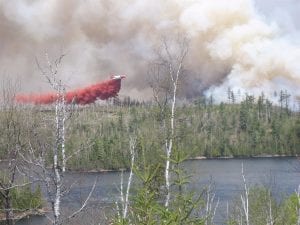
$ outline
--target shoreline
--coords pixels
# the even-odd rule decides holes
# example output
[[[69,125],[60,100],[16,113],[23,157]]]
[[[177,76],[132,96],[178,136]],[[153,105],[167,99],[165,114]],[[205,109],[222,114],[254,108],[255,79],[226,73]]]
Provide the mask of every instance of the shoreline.
[[[300,157],[300,155],[280,155],[274,154],[276,155],[272,155],[264,154],[266,155],[248,156],[229,156],[215,157],[211,157],[199,156],[191,158],[186,159],[185,161],[204,160],[220,160],[239,159],[258,159],[277,158],[296,158]],[[72,172],[81,173],[113,173],[122,172],[127,172],[130,170],[126,168],[121,168],[119,169],[114,169],[116,170],[108,169],[99,169],[83,170],[77,169],[79,170],[74,169],[70,169],[66,171],[72,173]]]
[[[213,157],[199,156],[187,159],[188,160],[209,160],[226,159],[248,159],[271,158],[296,158],[300,157],[299,155],[280,155],[276,154],[274,155],[262,154],[264,155],[250,156],[227,156]]]
[[[14,212],[14,216],[13,220],[16,221],[33,216],[44,216],[48,211],[48,209],[44,207],[45,208],[38,209],[34,209],[26,210],[22,212]],[[5,215],[4,213],[0,213],[0,222],[2,222],[6,220]]]

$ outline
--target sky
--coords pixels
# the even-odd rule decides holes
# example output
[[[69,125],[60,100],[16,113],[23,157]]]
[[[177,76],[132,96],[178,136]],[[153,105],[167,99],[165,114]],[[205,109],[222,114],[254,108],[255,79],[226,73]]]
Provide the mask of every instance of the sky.
[[[300,10],[300,1],[298,0],[255,0],[255,5],[256,3],[257,10],[267,17],[267,18],[271,20],[275,20],[278,25],[283,28],[286,32],[293,33],[298,33],[300,29],[300,24],[299,19],[296,18],[298,17]]]
[[[260,95],[262,91],[272,99],[274,91],[286,90],[294,96],[300,96],[300,66],[297,61],[300,56],[299,30],[300,23],[297,17],[300,11],[300,1],[296,0],[193,0],[130,0],[118,1],[108,0],[104,1],[96,0],[9,0],[0,0],[0,78],[10,77],[21,82],[20,93],[33,93],[52,90],[35,62],[38,61],[43,70],[47,71],[47,56],[52,62],[62,54],[66,54],[59,68],[59,76],[69,89],[78,88],[107,78],[113,74],[126,74],[128,78],[124,82],[120,95],[144,100],[152,98],[152,93],[148,83],[149,77],[148,66],[156,57],[156,51],[161,45],[161,37],[173,38],[179,33],[188,37],[190,41],[189,52],[185,62],[185,81],[182,85],[182,95],[188,98],[193,98],[202,94],[215,96],[216,101],[222,101],[227,97],[226,93],[228,89],[241,93]]]

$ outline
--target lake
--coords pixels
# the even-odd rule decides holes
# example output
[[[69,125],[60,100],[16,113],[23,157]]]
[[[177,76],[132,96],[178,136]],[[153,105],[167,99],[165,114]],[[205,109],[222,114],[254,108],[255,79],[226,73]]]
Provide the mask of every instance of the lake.
[[[277,158],[224,159],[189,160],[184,163],[184,168],[192,176],[188,188],[191,190],[200,192],[200,190],[212,181],[214,183],[216,199],[219,199],[219,207],[217,208],[215,222],[217,224],[222,224],[226,216],[226,209],[227,203],[230,205],[233,199],[241,193],[243,189],[243,182],[241,174],[242,163],[247,184],[252,187],[257,184],[266,186],[270,188],[279,200],[283,195],[288,195],[294,192],[300,183],[300,160],[294,157],[279,157]],[[79,208],[89,192],[96,178],[97,180],[97,185],[88,206],[83,213],[76,217],[70,224],[96,224],[103,223],[119,197],[119,189],[121,172],[93,173],[87,173],[67,172],[64,177],[68,184],[77,181],[67,196],[63,198],[62,207],[66,215]],[[17,225],[35,225],[48,224],[49,220],[44,217],[37,216],[22,220],[17,222]],[[124,173],[125,181],[129,173]]]

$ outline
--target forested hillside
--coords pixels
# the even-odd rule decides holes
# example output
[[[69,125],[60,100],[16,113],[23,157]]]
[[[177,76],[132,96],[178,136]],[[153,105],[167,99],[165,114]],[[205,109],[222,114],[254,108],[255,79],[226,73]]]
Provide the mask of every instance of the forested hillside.
[[[184,153],[190,157],[204,156],[209,157],[243,157],[267,155],[298,155],[300,151],[300,121],[299,112],[289,109],[287,102],[282,101],[282,104],[274,105],[262,95],[257,99],[249,95],[239,104],[230,103],[213,104],[213,98],[200,98],[192,103],[182,103],[177,107],[175,139],[175,149]],[[163,153],[164,137],[162,133],[163,122],[161,118],[170,112],[166,111],[162,113],[159,107],[153,103],[139,103],[126,98],[124,101],[115,103],[111,105],[101,106],[96,105],[75,109],[68,123],[67,129],[66,146],[67,150],[73,157],[69,162],[69,168],[78,169],[110,169],[127,168],[129,164],[129,136],[134,134],[137,138],[137,150],[140,158],[147,162],[157,161]],[[32,145],[44,143],[45,147],[52,137],[51,126],[47,120],[53,111],[35,107],[31,109],[24,108],[24,118],[29,117],[23,125],[28,127],[20,134],[25,139],[26,135],[31,137]],[[34,140],[31,135],[35,135]]]
[[[230,103],[213,104],[213,98],[200,98],[192,103],[182,103],[178,106],[176,116],[175,149],[184,153],[190,158],[199,156],[212,157],[243,157],[267,155],[300,155],[300,121],[299,112],[293,111],[285,103],[274,105],[262,95],[257,99],[249,95],[239,104]],[[140,158],[149,163],[158,160],[163,153],[164,137],[162,133],[162,113],[157,105],[153,103],[139,103],[126,98],[124,101],[115,103],[111,105],[101,106],[96,105],[75,109],[68,123],[67,129],[66,146],[68,153],[72,153],[73,158],[69,160],[69,168],[78,169],[110,169],[127,168],[129,164],[129,136],[134,134],[137,138],[137,151]],[[50,121],[47,120],[53,112],[39,107],[29,109],[24,107],[23,112],[24,120],[21,124],[28,126],[19,134],[23,139],[26,135],[31,140],[33,145],[51,143],[52,135]],[[170,113],[166,110],[165,114]],[[2,158],[6,157],[2,154]]]
[[[192,157],[202,156],[211,157],[231,157],[271,155],[296,155],[300,153],[300,120],[299,113],[292,111],[284,104],[275,106],[261,95],[257,100],[252,96],[247,96],[240,104],[222,103],[217,105],[213,104],[213,100],[202,98],[192,104],[183,104],[177,108],[176,121],[176,149],[181,151]],[[132,104],[128,101],[118,107],[98,108],[99,107],[86,108],[80,112],[73,126],[75,126],[70,137],[70,150],[73,143],[84,137],[91,142],[90,148],[85,151],[71,165],[76,168],[80,168],[84,165],[100,168],[114,169],[120,167],[126,167],[128,160],[128,139],[130,134],[135,133],[138,139],[138,152],[148,161],[157,160],[157,156],[162,154],[164,140],[160,130],[162,125],[160,120],[161,112],[157,106],[150,104]]]

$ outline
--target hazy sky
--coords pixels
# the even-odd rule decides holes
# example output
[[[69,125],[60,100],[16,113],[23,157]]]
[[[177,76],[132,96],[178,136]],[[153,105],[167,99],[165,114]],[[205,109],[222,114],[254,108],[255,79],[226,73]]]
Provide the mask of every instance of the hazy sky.
[[[256,5],[258,10],[263,14],[269,19],[274,20],[281,26],[287,29],[287,32],[295,32],[299,31],[300,27],[299,15],[300,11],[300,1],[298,0],[255,0]]]

